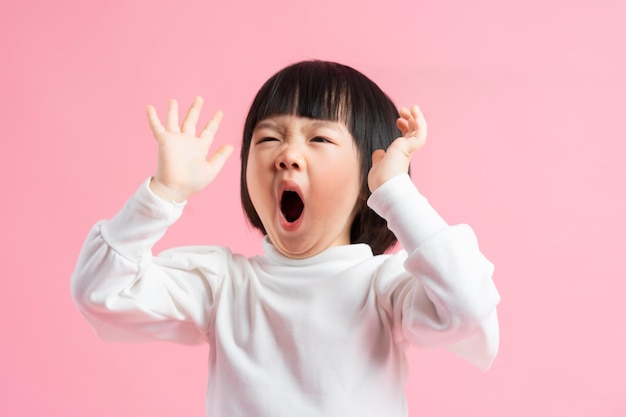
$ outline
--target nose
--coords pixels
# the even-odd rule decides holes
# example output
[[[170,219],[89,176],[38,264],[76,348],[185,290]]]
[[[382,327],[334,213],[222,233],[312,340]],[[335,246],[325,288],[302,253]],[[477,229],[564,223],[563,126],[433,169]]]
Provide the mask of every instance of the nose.
[[[282,170],[292,169],[301,170],[305,168],[305,160],[301,152],[290,146],[284,149],[279,155],[275,163],[277,169]]]

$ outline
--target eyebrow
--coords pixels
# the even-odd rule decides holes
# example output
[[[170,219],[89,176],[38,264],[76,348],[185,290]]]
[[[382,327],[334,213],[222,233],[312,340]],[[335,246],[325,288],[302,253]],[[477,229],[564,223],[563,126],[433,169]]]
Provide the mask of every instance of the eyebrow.
[[[254,127],[254,131],[255,130],[263,128],[267,128],[275,130],[279,130],[279,128],[276,123],[268,121],[269,120],[265,120],[257,123],[258,124]]]
[[[326,120],[316,120],[312,123],[313,127],[327,127],[332,129],[341,130],[347,129],[346,128],[341,122]]]

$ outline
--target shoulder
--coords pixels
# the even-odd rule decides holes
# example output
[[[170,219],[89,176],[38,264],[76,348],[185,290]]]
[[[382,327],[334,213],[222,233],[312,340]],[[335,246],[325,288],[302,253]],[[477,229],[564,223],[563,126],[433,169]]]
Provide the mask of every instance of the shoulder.
[[[177,247],[165,250],[156,257],[155,261],[163,265],[178,266],[183,266],[187,268],[196,268],[202,270],[220,270],[231,269],[234,267],[245,267],[250,265],[250,260],[244,256],[233,252],[228,247],[213,245],[209,246],[203,245],[198,245],[194,246],[185,246]]]

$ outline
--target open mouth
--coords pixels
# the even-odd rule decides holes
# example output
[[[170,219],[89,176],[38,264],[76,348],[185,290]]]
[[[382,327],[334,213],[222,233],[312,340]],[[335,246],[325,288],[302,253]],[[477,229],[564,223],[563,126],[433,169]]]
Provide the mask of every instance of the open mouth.
[[[297,192],[289,190],[285,190],[282,195],[280,203],[280,208],[287,222],[292,223],[299,219],[302,214],[304,208],[304,204]]]

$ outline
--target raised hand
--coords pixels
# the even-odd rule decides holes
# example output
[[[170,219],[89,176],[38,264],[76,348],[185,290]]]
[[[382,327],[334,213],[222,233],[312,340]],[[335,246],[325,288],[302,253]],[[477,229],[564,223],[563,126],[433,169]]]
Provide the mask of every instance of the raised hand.
[[[425,119],[418,106],[414,105],[411,109],[403,108],[400,109],[400,118],[397,119],[397,126],[401,131],[403,136],[394,140],[387,150],[378,149],[372,153],[372,167],[368,175],[368,185],[372,193],[385,182],[394,176],[408,172],[409,167],[412,154],[423,146],[425,142],[427,134],[427,127]]]
[[[150,126],[159,148],[157,172],[150,184],[152,191],[165,200],[181,202],[188,199],[192,195],[202,190],[214,180],[233,151],[233,147],[229,145],[224,145],[219,148],[207,159],[208,153],[223,116],[221,111],[215,112],[204,128],[196,136],[196,126],[203,102],[202,97],[196,97],[179,127],[178,120],[178,104],[176,100],[170,99],[164,126],[159,119],[155,108],[151,105],[147,106],[147,115]]]

